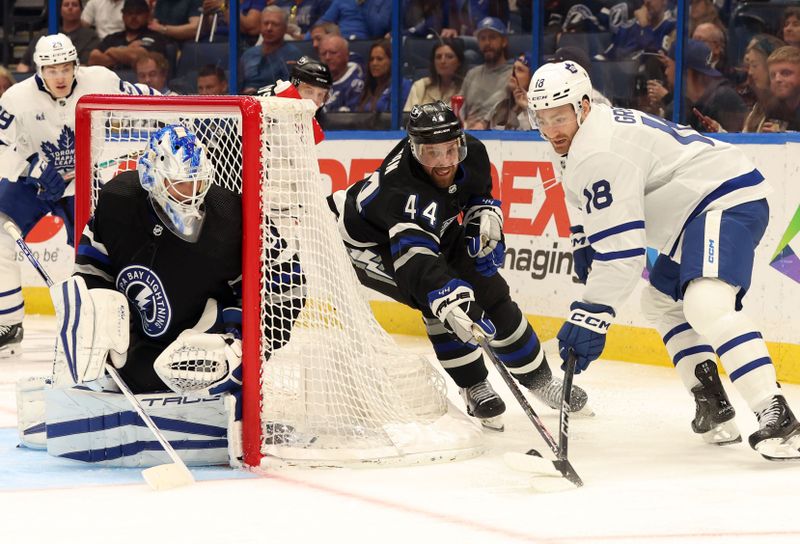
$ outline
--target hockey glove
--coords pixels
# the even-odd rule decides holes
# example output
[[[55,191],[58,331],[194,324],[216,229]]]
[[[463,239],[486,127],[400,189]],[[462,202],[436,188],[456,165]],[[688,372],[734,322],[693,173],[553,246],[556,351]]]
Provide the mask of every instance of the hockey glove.
[[[474,291],[469,284],[461,280],[453,279],[440,289],[428,292],[428,302],[433,313],[444,325],[447,330],[456,335],[461,342],[475,345],[477,342],[473,334],[472,327],[477,325],[488,341],[493,339],[496,331],[492,322],[486,318],[482,309],[475,301]]]
[[[559,352],[562,359],[565,363],[571,347],[574,351],[577,357],[575,373],[578,374],[587,368],[589,364],[600,356],[604,348],[607,332],[615,313],[611,307],[605,305],[574,301],[570,307],[571,313],[557,335],[559,342]],[[561,364],[563,370],[565,365]]]
[[[503,264],[505,252],[505,246],[501,240],[490,253],[483,257],[475,257],[475,268],[480,274],[486,277],[493,276]]]
[[[491,270],[493,263],[497,263],[498,255],[492,256],[499,244],[503,244],[503,218],[500,206],[502,202],[489,198],[472,198],[469,202],[464,218],[465,232],[465,238],[468,256],[476,260],[477,269]],[[501,248],[499,255],[500,264],[504,253],[504,248]],[[488,276],[496,272],[497,265],[491,273],[480,272]],[[480,264],[477,259],[481,259]]]
[[[31,165],[28,175],[25,179],[25,182],[37,188],[37,198],[44,201],[53,202],[58,201],[63,195],[66,187],[66,183],[62,176],[46,158],[42,158],[37,153],[28,159]]]
[[[590,245],[581,225],[577,225],[570,228],[571,233],[570,238],[573,256],[574,268],[575,274],[580,282],[586,284],[595,253],[595,251]]]

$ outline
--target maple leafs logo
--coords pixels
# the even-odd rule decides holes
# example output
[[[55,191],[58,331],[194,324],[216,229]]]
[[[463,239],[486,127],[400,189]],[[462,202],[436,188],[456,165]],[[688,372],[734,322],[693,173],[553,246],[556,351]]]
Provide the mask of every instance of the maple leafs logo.
[[[41,149],[50,162],[51,161],[56,169],[62,172],[65,172],[74,170],[74,151],[75,139],[74,132],[69,126],[64,126],[55,145],[51,142],[47,141],[42,142]]]

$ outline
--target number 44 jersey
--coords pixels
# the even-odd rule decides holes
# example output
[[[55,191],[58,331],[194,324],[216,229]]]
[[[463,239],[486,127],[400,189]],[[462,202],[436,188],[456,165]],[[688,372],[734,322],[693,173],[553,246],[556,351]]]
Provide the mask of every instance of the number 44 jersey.
[[[732,145],[704,136],[690,129],[640,111],[593,104],[591,111],[573,139],[568,155],[562,159],[563,175],[568,205],[580,209],[584,230],[596,253],[584,299],[616,308],[627,297],[640,275],[647,247],[651,247],[680,263],[680,238],[688,223],[706,211],[728,209],[734,206],[766,197],[772,191],[751,161]]]

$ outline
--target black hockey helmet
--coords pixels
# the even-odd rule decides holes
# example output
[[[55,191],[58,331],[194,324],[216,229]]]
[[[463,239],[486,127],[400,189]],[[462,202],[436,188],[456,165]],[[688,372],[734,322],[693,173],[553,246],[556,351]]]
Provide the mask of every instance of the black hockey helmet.
[[[324,64],[307,56],[302,56],[291,69],[290,82],[297,87],[301,82],[327,90],[331,88],[333,81],[331,73],[328,67]]]
[[[465,135],[459,120],[450,107],[440,100],[435,102],[413,106],[410,114],[407,129],[413,155],[424,166],[448,166],[463,161],[467,151]],[[453,140],[457,141],[458,150],[457,161],[454,156],[449,162],[452,164],[433,164],[433,162],[442,162],[428,153],[424,152],[425,148],[432,150],[434,144],[441,144]]]

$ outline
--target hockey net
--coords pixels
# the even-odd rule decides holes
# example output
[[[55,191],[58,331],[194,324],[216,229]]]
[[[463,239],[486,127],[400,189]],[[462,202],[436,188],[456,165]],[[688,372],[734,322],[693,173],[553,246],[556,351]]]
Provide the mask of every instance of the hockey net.
[[[101,186],[122,171],[133,169],[152,132],[167,124],[183,124],[206,145],[215,170],[215,182],[243,195],[243,441],[245,465],[256,466],[267,460],[314,466],[340,466],[356,464],[403,464],[465,458],[481,453],[481,434],[477,427],[448,402],[443,378],[422,356],[402,351],[377,323],[360,288],[325,198],[317,161],[311,126],[313,108],[309,102],[282,98],[218,97],[90,97],[83,98],[78,105],[76,127],[76,240],[87,220]],[[302,273],[275,273],[273,246],[277,243],[294,250],[283,254],[296,254]],[[294,294],[301,294],[302,308],[293,324],[273,317],[274,309]],[[289,341],[273,350],[275,338]]]

